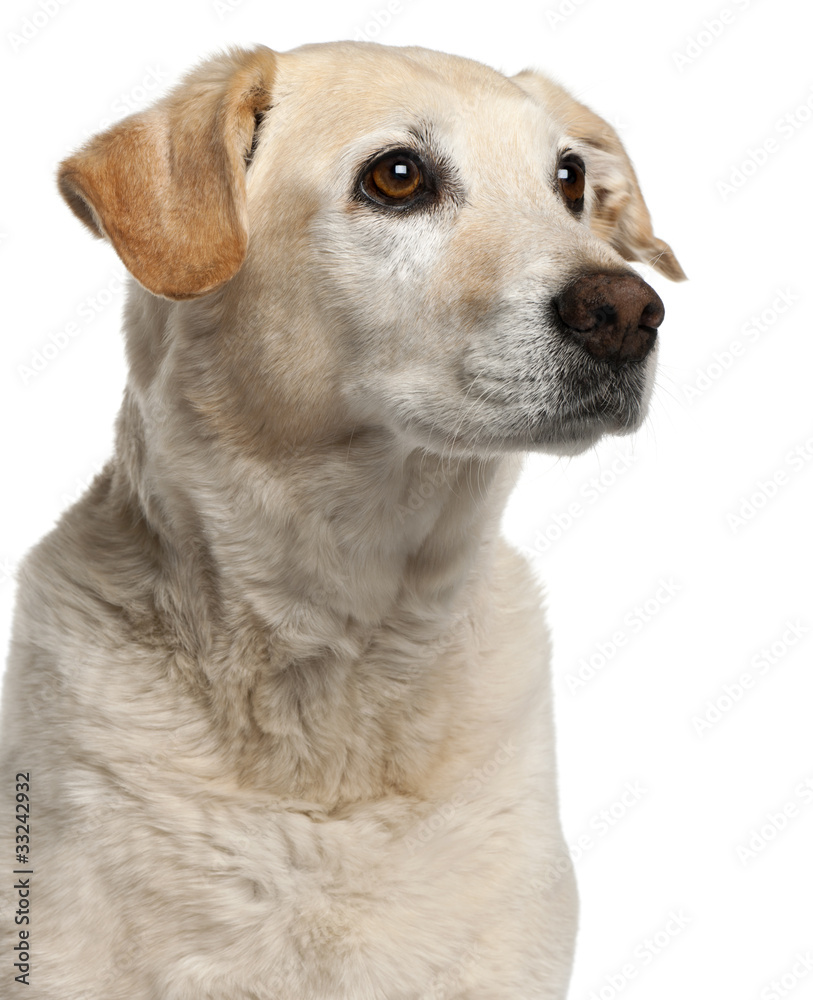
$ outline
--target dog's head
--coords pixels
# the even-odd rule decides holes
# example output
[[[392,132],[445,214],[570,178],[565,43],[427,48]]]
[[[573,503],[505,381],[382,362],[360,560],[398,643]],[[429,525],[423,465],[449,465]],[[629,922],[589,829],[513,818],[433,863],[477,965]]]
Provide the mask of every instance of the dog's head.
[[[652,385],[656,335],[664,311],[658,295],[624,261],[642,261],[675,280],[684,276],[669,247],[655,236],[632,166],[613,128],[553,83],[531,71],[509,78],[473,61],[421,49],[338,42],[284,52],[236,50],[204,63],[156,106],[116,124],[62,164],[58,183],[71,208],[96,234],[106,236],[141,286],[153,295],[178,302],[174,328],[200,329],[208,316],[216,336],[187,340],[195,359],[200,411],[216,409],[259,429],[289,424],[288,437],[382,428],[419,446],[446,453],[483,454],[514,448],[577,453],[606,432],[626,432],[640,425]]]

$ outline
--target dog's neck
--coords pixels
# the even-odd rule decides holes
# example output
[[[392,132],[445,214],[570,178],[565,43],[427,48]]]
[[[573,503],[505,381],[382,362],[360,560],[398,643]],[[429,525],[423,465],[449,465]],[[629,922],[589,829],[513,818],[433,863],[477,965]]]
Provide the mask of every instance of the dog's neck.
[[[276,423],[265,413],[258,417],[255,404],[234,398],[240,376],[234,343],[215,348],[227,335],[218,329],[203,335],[195,331],[171,346],[146,380],[132,348],[130,386],[119,423],[119,454],[126,458],[145,516],[183,565],[193,566],[203,538],[208,575],[215,581],[220,598],[235,603],[243,602],[298,656],[311,656],[337,643],[347,621],[368,629],[384,622],[405,602],[418,603],[452,612],[475,562],[486,560],[499,529],[499,518],[520,466],[518,457],[440,457],[380,426],[361,426],[346,419],[331,428],[329,418],[311,427],[301,395],[286,404],[296,419]],[[131,297],[128,320],[142,338],[149,323],[151,361],[170,340],[171,307],[140,294]],[[293,395],[295,389],[279,380],[268,384],[266,401]],[[205,394],[220,375],[224,381],[216,401]]]
[[[179,679],[198,689],[205,711],[222,733],[219,752],[241,781],[334,803],[418,787],[455,726],[454,715],[483,681],[470,654],[494,604],[492,561],[497,558],[500,516],[521,464],[518,457],[439,457],[382,427],[338,424],[333,436],[308,426],[304,409],[292,432],[254,414],[244,401],[225,396],[239,374],[219,367],[234,363],[235,344],[220,345],[221,332],[184,343],[167,319],[172,310],[140,297],[129,303],[129,318],[148,339],[146,351],[130,351],[131,377],[118,425],[115,502],[121,507],[123,495],[150,537],[136,547],[150,553],[151,569],[140,574],[158,622],[149,629],[167,636]],[[272,382],[265,400],[301,390]],[[420,724],[411,713],[415,704],[422,706]],[[222,352],[214,362],[200,352]],[[198,389],[220,394],[216,403]]]

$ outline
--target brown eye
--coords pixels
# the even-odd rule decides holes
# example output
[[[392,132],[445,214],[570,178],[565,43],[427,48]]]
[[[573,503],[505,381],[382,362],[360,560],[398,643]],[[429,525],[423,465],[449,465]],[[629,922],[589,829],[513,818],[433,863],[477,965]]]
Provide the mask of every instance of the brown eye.
[[[586,178],[584,164],[579,158],[569,157],[560,161],[557,172],[558,187],[568,207],[573,211],[577,213],[583,209]]]
[[[421,167],[410,155],[401,152],[388,154],[372,164],[365,174],[362,187],[367,195],[380,203],[396,205],[409,203],[424,187],[424,179]]]

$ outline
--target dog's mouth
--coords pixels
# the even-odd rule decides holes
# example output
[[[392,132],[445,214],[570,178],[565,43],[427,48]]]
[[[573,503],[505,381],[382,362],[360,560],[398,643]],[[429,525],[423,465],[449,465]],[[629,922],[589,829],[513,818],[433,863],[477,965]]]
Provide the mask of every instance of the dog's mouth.
[[[593,363],[586,375],[583,370],[570,373],[561,380],[558,405],[553,408],[553,414],[567,424],[580,425],[599,424],[609,432],[626,433],[635,429],[640,425],[648,406],[652,385],[653,362],[641,362],[619,368]]]
[[[651,366],[639,365],[620,369],[605,368],[588,379],[573,377],[563,380],[556,405],[549,406],[529,423],[533,447],[543,450],[547,447],[558,451],[565,449],[567,453],[576,453],[591,446],[604,434],[623,435],[636,431],[641,425],[646,415],[652,388]]]
[[[581,403],[560,409],[512,407],[509,411],[495,414],[495,419],[466,424],[458,421],[452,429],[444,428],[438,421],[410,420],[410,429],[433,449],[469,455],[493,455],[509,451],[539,451],[562,455],[576,455],[593,446],[602,436],[630,434],[639,428],[646,414],[646,404],[642,398],[625,395],[613,399],[604,405]]]
[[[636,431],[645,418],[652,389],[656,351],[642,361],[619,366],[611,365],[567,351],[554,376],[542,367],[529,365],[520,377],[504,371],[479,371],[475,377],[461,378],[459,385],[464,402],[451,426],[445,421],[433,422],[433,435],[442,434],[447,447],[464,449],[469,452],[516,450],[547,450],[559,454],[576,454],[590,447],[606,434],[623,435]]]

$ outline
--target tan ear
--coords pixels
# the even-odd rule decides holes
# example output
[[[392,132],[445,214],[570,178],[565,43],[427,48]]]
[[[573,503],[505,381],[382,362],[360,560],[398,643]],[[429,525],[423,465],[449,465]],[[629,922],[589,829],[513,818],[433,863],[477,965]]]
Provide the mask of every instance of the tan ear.
[[[144,112],[131,115],[94,138],[59,166],[58,187],[72,210],[96,235],[108,238],[131,273],[149,292],[172,299],[187,299],[210,292],[232,277],[242,265],[248,242],[245,173],[258,115],[270,107],[276,57],[270,49],[261,46],[251,51],[236,49],[203,63],[185,77],[169,95]]]
[[[561,123],[569,136],[590,148],[588,180],[597,196],[591,219],[591,229],[599,236],[611,244],[626,260],[646,263],[673,280],[685,280],[686,276],[668,244],[654,236],[649,214],[632,165],[615,130],[605,121],[555,83],[534,71],[525,71],[511,78],[528,93],[540,101]]]

